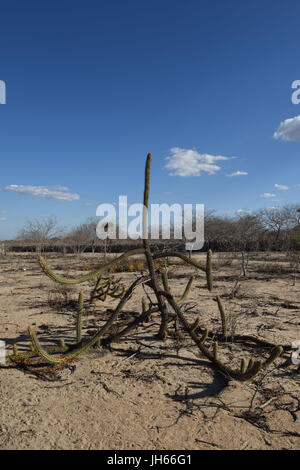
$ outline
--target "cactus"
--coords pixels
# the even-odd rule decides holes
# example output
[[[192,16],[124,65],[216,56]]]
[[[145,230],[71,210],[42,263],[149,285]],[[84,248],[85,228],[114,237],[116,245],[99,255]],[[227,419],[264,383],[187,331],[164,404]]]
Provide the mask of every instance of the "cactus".
[[[266,368],[270,365],[279,357],[280,357],[283,351],[283,350],[282,346],[277,346],[272,350],[270,355],[268,359],[262,364],[262,368]]]
[[[6,365],[18,365],[18,363],[22,363],[27,360],[37,355],[34,346],[32,342],[30,342],[30,350],[29,352],[21,353],[16,354],[18,355],[13,354],[6,357]],[[45,349],[46,352],[50,354],[54,354],[65,353],[67,352],[69,348],[65,346],[62,346],[58,347],[50,347]]]
[[[30,351],[23,353],[19,353],[16,345],[13,346],[13,354],[7,357],[6,364],[17,364],[37,355],[52,364],[63,364],[77,357],[89,348],[99,342],[104,346],[116,341],[137,326],[148,320],[151,314],[159,312],[160,316],[159,336],[163,340],[171,336],[169,329],[170,319],[175,318],[175,323],[179,322],[201,352],[212,365],[217,370],[226,376],[241,381],[251,380],[261,370],[269,366],[289,347],[276,346],[263,340],[247,335],[237,335],[232,337],[232,341],[240,342],[248,340],[259,346],[272,348],[269,358],[262,362],[250,359],[248,365],[245,359],[241,360],[240,370],[234,370],[219,360],[218,343],[227,340],[227,331],[226,314],[219,296],[216,296],[219,311],[222,323],[222,334],[216,334],[200,327],[200,320],[198,316],[193,324],[189,324],[184,315],[181,306],[186,300],[191,289],[194,277],[190,278],[181,297],[175,301],[170,288],[166,271],[160,272],[164,291],[160,289],[158,278],[159,269],[155,263],[156,259],[175,257],[182,259],[186,264],[195,267],[206,275],[206,284],[209,292],[213,291],[212,262],[212,253],[210,248],[207,252],[206,262],[205,266],[179,252],[173,251],[164,251],[152,254],[148,237],[147,217],[150,185],[150,169],[152,156],[150,152],[146,158],[145,175],[143,226],[143,248],[128,251],[112,261],[105,264],[93,272],[75,279],[66,279],[55,274],[47,265],[44,259],[40,257],[39,262],[44,273],[54,281],[63,284],[77,284],[96,279],[89,298],[91,304],[96,300],[104,301],[109,296],[120,301],[108,320],[96,333],[91,339],[84,341],[82,333],[83,293],[79,294],[76,324],[76,343],[70,346],[61,340],[59,346],[47,348],[42,347],[33,328],[28,329],[30,340]],[[126,291],[120,283],[120,279],[115,280],[110,274],[104,278],[103,274],[126,259],[137,254],[142,254],[146,257],[149,275],[144,275],[134,281]],[[135,288],[142,284],[147,284],[152,290],[156,298],[157,302],[153,304],[149,297],[149,306],[142,299],[142,313],[118,327],[115,332],[111,328],[127,302],[131,297]],[[204,344],[208,338],[213,338],[213,351],[209,350]],[[167,309],[171,306],[172,312]],[[107,333],[108,337],[102,338]]]
[[[112,261],[107,263],[94,272],[81,277],[76,279],[68,279],[58,276],[51,271],[47,265],[43,257],[39,257],[39,262],[41,267],[45,274],[53,280],[59,283],[66,284],[79,284],[92,279],[98,276],[102,273],[108,270],[112,267],[128,258],[137,254],[143,254],[145,250],[141,249],[137,249],[131,250],[123,254],[119,257]]]
[[[121,279],[114,280],[116,278],[108,276],[102,279],[102,276],[100,275],[97,280],[95,286],[92,290],[90,296],[90,304],[93,304],[96,299],[103,301],[105,301],[107,296],[114,298],[121,298],[125,290],[124,286],[120,283]]]
[[[150,247],[148,236],[148,208],[149,202],[150,180],[150,170],[152,157],[152,153],[148,153],[146,160],[145,173],[144,195],[143,206],[143,242],[146,260],[147,260],[148,268],[151,278],[152,288],[154,292],[157,299],[158,306],[161,314],[161,323],[159,333],[159,337],[163,339],[166,337],[167,323],[168,321],[167,316],[167,312],[165,304],[159,292],[158,284],[156,275],[155,270],[154,263]]]
[[[218,294],[216,297],[216,298],[218,305],[219,311],[221,316],[222,326],[222,333],[224,338],[226,339],[227,337],[227,327],[226,316],[225,311],[220,298]]]
[[[213,287],[212,274],[212,251],[209,249],[207,252],[206,266],[206,270],[207,286],[209,291],[212,291]]]
[[[198,327],[200,324],[200,319],[198,316],[192,326],[192,331],[195,331]]]
[[[206,340],[208,336],[208,330],[206,327],[206,330],[205,328],[201,338],[199,340],[200,343],[204,343]],[[192,327],[192,331],[194,332],[195,331]]]
[[[194,278],[194,276],[190,276],[192,277],[190,278],[184,292],[182,296],[177,302],[178,305],[182,304],[186,299],[190,291]]]
[[[78,304],[78,308],[76,326],[76,333],[77,343],[80,343],[82,339],[82,319],[83,301],[83,295],[82,290],[79,294]]]

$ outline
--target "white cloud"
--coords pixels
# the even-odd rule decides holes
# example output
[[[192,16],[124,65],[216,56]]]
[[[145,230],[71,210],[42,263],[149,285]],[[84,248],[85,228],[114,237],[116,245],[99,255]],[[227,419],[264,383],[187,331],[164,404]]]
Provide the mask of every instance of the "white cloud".
[[[165,166],[165,168],[170,171],[170,175],[175,176],[187,177],[190,176],[200,176],[202,172],[206,172],[210,174],[214,174],[222,168],[214,163],[216,162],[228,160],[235,157],[215,156],[207,154],[199,154],[196,150],[188,149],[184,149],[175,147],[170,150],[173,155],[166,157],[167,163]]]
[[[278,190],[288,190],[289,188],[288,186],[279,184],[274,184],[274,187]]]
[[[239,170],[235,172],[227,175],[229,177],[237,176],[248,175],[248,172],[243,171],[239,171]]]
[[[4,215],[8,214],[8,211],[0,211],[1,216],[2,215]]]
[[[8,219],[4,217],[1,217],[0,220],[0,222],[5,221]]]
[[[273,135],[273,137],[277,139],[281,139],[287,141],[300,141],[300,115],[296,116],[297,117],[287,119],[280,123],[280,124],[277,130]]]
[[[248,214],[251,212],[248,210],[244,209],[240,209],[236,211],[238,214]]]
[[[264,193],[260,195],[260,197],[265,198],[271,198],[276,197],[276,195],[271,193]]]
[[[30,195],[34,196],[45,197],[51,199],[62,201],[73,201],[79,199],[79,194],[66,193],[66,188],[62,191],[50,189],[48,187],[40,186],[36,186],[14,185],[9,185],[4,188],[6,191],[15,192],[22,194]]]
[[[58,185],[56,186],[54,186],[53,189],[59,191],[69,191],[69,188],[64,186]]]
[[[269,210],[279,210],[279,207],[273,206],[272,206],[267,209]]]

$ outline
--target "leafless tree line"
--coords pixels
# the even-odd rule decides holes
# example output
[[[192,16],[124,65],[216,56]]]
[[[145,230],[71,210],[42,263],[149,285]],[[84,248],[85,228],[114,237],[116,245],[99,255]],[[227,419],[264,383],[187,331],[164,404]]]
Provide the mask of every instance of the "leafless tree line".
[[[283,251],[290,249],[295,235],[300,234],[300,212],[299,205],[287,205],[277,209],[262,209],[252,213],[246,213],[230,217],[220,216],[212,209],[205,214],[205,249],[210,248],[216,251],[239,251],[243,254],[250,251],[270,250]],[[140,242],[129,240],[120,240],[118,227],[116,228],[117,240],[99,240],[96,233],[96,227],[99,221],[96,217],[91,217],[84,222],[70,229],[60,227],[57,218],[50,216],[42,219],[30,219],[18,234],[17,240],[22,243],[29,243],[35,245],[37,251],[43,251],[50,245],[59,245],[64,249],[80,254],[86,251],[102,251],[106,254],[109,250],[113,251],[118,247]],[[171,240],[157,240],[157,243],[162,243],[166,245],[177,244],[176,248],[184,250],[184,240],[175,240],[171,229]]]

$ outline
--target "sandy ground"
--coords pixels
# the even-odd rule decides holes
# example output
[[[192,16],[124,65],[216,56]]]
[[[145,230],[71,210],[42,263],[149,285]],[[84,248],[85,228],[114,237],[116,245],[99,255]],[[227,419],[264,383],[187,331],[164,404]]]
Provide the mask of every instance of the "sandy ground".
[[[297,366],[283,367],[291,353],[286,353],[267,371],[261,372],[252,382],[240,383],[226,379],[212,368],[206,359],[198,356],[197,350],[188,337],[179,341],[168,337],[164,342],[157,339],[158,317],[153,315],[153,319],[132,332],[109,350],[90,349],[65,369],[54,371],[45,366],[21,370],[14,368],[0,369],[0,449],[7,449],[223,449],[300,449],[300,375]],[[169,277],[172,290],[178,297],[183,293],[189,275],[197,274],[188,300],[193,308],[188,313],[188,321],[193,321],[199,314],[202,326],[220,333],[221,324],[214,296],[220,293],[229,318],[230,327],[237,333],[251,334],[278,344],[289,344],[300,338],[300,278],[294,287],[292,277],[283,255],[263,253],[251,255],[247,277],[240,279],[238,293],[231,299],[229,295],[240,270],[239,260],[228,255],[214,254],[214,293],[210,294],[205,287],[204,276],[192,268],[179,265],[169,267]],[[75,340],[75,305],[79,290],[83,288],[86,301],[83,332],[86,337],[94,333],[107,317],[106,310],[116,305],[116,300],[108,299],[89,308],[87,300],[91,287],[89,283],[62,288],[43,274],[34,256],[27,254],[8,254],[0,258],[0,339],[6,341],[9,351],[16,342],[21,350],[28,349],[27,326],[34,327],[42,344],[56,344],[60,337],[71,343]],[[64,256],[48,255],[48,263],[58,274],[78,276],[99,260],[96,255]],[[267,357],[269,351],[249,345],[229,342],[218,346],[220,359],[238,369],[242,357],[259,359]],[[141,300],[145,293],[139,286],[121,316],[120,321],[141,310]],[[126,286],[137,277],[137,273],[119,273]],[[205,259],[201,253],[197,259]]]

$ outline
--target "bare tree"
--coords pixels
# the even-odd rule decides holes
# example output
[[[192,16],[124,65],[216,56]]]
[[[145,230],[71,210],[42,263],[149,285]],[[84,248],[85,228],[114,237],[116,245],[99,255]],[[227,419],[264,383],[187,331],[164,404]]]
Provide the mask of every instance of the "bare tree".
[[[237,250],[241,253],[241,273],[245,278],[248,264],[249,260],[249,249],[255,247],[256,249],[260,237],[264,230],[262,225],[257,215],[245,214],[247,215],[238,216],[235,220],[233,226],[233,236],[235,240],[235,246]]]
[[[88,247],[92,247],[91,248],[94,253],[95,246],[97,241],[96,229],[97,223],[97,218],[90,217],[86,222],[78,225],[73,228],[67,235],[64,240],[67,243],[71,246],[74,252],[78,254],[82,253],[88,249]]]
[[[280,208],[272,208],[262,209],[257,212],[257,215],[262,225],[265,229],[271,235],[273,239],[273,243],[278,249],[282,248],[286,248],[290,237],[290,232],[296,227],[300,225],[300,213],[297,211],[298,207],[297,205],[287,205]]]
[[[209,248],[215,246],[217,249],[226,251],[227,249],[232,247],[233,241],[233,237],[232,239],[234,221],[231,218],[218,216],[213,213],[208,213],[210,214],[205,214],[205,224],[204,228],[205,236],[205,240]]]
[[[104,259],[106,262],[108,252],[113,240],[107,234],[107,238],[100,240],[97,235],[97,225],[100,223],[97,217],[90,217],[85,222],[74,227],[65,238],[65,242],[68,243],[75,253],[79,254],[83,253],[90,248],[94,254],[96,246],[103,243],[104,255]],[[115,228],[116,239],[120,237],[118,225]],[[104,232],[108,232],[108,223],[104,222],[103,228]]]
[[[58,226],[57,218],[53,216],[48,216],[40,219],[36,218],[31,219],[27,221],[25,225],[20,231],[17,238],[20,240],[34,243],[36,248],[36,252],[40,252],[44,251],[46,245],[54,239],[61,237],[63,233],[63,229]]]

